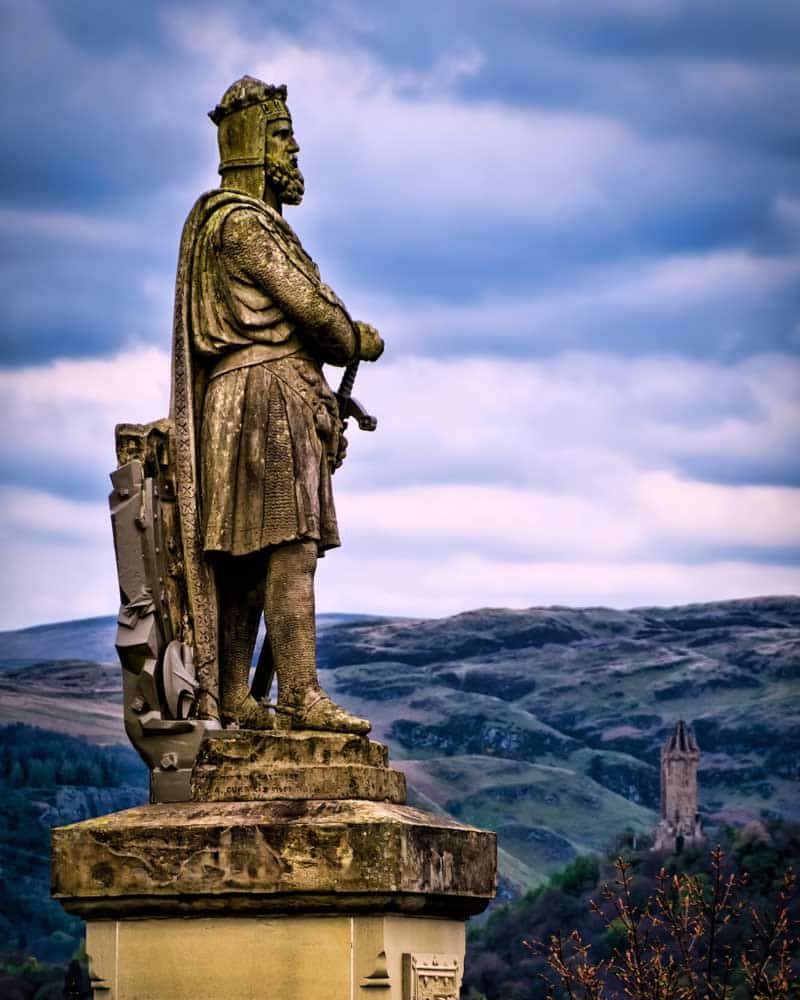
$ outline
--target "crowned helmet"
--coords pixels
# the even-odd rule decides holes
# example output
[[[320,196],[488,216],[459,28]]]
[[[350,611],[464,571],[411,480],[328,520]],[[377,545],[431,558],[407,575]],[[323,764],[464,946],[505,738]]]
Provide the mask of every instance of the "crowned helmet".
[[[218,128],[218,141],[220,153],[219,174],[229,170],[250,167],[263,167],[265,162],[265,140],[267,123],[279,119],[292,120],[286,104],[287,90],[285,85],[273,86],[246,75],[230,86],[209,116]]]

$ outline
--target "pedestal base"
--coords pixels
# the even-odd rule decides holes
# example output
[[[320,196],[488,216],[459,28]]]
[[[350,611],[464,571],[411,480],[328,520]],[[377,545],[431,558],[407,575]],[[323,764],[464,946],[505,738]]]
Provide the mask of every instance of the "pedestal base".
[[[402,805],[361,801],[287,801],[160,804],[140,807],[52,830],[51,892],[68,911],[89,918],[259,913],[377,912],[464,918],[482,911],[495,893],[495,835]]]
[[[403,805],[404,776],[388,768],[385,748],[364,738],[331,734],[268,734],[231,732],[210,734],[198,755],[191,783],[195,801],[145,806],[53,830],[52,893],[66,909],[88,920],[87,944],[96,999],[113,1000],[347,1000],[375,995],[391,1000],[458,1000],[464,951],[464,920],[485,908],[495,891],[496,847],[494,834]]]
[[[464,950],[464,925],[462,921],[419,917],[386,916],[304,915],[275,917],[231,917],[90,921],[87,931],[87,946],[95,998],[114,1000],[253,1000],[274,996],[275,1000],[414,1000],[458,1000]]]

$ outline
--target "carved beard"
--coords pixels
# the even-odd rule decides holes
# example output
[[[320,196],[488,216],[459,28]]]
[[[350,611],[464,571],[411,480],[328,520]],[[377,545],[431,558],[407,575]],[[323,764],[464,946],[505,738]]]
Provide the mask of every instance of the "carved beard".
[[[298,167],[288,162],[284,159],[280,159],[271,154],[266,154],[265,173],[267,181],[273,189],[278,199],[282,204],[293,205],[299,205],[303,199],[304,191],[304,178]]]

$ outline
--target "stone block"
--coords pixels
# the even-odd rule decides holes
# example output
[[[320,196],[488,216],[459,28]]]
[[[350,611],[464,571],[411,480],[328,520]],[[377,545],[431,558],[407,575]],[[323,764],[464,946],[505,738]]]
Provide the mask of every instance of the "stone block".
[[[295,1000],[377,1000],[420,1000],[433,994],[442,1000],[457,1000],[461,977],[465,927],[461,921],[420,917],[320,915],[288,916],[238,916],[90,921],[87,928],[87,949],[95,997],[110,1000],[251,1000],[267,996]],[[436,994],[419,992],[420,974],[430,967],[448,970],[447,980],[439,979]]]
[[[295,912],[366,912],[426,914],[461,919],[484,909],[495,890],[495,834],[389,802],[280,800],[276,801],[175,803],[140,807],[53,830],[52,891],[67,909],[84,917]]]
[[[229,730],[209,734],[201,745],[192,776],[192,798],[197,801],[335,800],[354,799],[403,803],[406,797],[405,775],[388,767],[388,754],[385,746],[361,736],[310,732],[265,733]]]
[[[278,766],[328,764],[356,764],[375,767],[388,767],[388,751],[386,745],[359,735],[307,731],[262,732],[253,730],[221,730],[207,733],[197,757],[197,766],[212,767],[236,765],[241,766]]]

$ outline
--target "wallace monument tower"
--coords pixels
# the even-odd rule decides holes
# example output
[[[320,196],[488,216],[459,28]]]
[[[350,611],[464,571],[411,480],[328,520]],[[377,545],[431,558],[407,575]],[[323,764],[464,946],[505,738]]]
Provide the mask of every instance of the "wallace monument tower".
[[[150,770],[150,804],[53,830],[52,891],[68,911],[85,918],[93,996],[107,1000],[349,1000],[379,996],[388,1000],[458,1000],[463,964],[465,919],[483,910],[495,892],[495,835],[405,806],[405,777],[389,767],[386,747],[367,738],[371,725],[335,703],[317,681],[314,578],[318,557],[340,544],[331,480],[345,458],[347,426],[373,431],[377,422],[351,396],[359,364],[379,360],[384,342],[374,326],[353,320],[283,217],[283,205],[300,205],[305,188],[285,88],[245,76],[229,87],[209,116],[218,131],[220,187],[200,196],[188,216],[180,243],[175,296],[170,415],[147,425],[119,424],[116,433],[117,467],[110,502],[121,599],[116,642],[122,666],[125,731]],[[328,385],[323,364],[344,369],[335,391]],[[252,670],[262,617],[267,633]]]

